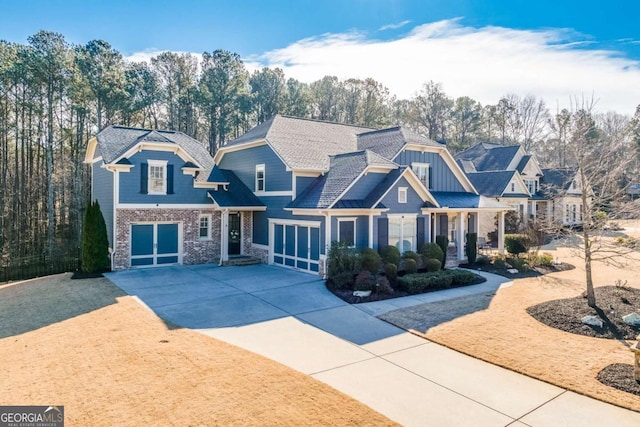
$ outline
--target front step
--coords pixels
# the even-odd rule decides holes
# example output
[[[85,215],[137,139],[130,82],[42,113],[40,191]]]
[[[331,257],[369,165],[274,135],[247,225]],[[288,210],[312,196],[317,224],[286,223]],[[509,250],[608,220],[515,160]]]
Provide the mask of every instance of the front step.
[[[457,258],[457,248],[454,246],[448,246],[447,251],[446,260],[444,268],[447,269],[456,268],[458,267],[460,262]]]
[[[262,260],[258,258],[249,256],[234,256],[229,258],[229,260],[223,262],[222,266],[243,266],[261,264]]]

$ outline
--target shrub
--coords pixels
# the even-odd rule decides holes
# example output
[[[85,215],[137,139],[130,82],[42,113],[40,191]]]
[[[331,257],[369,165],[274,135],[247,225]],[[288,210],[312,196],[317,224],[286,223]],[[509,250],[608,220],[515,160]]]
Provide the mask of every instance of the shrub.
[[[506,262],[503,256],[495,256],[493,259],[493,263],[494,267],[499,268],[497,269],[502,269],[506,268]]]
[[[407,273],[410,274],[416,273],[418,269],[417,266],[417,262],[413,259],[405,259],[404,262],[404,268]]]
[[[543,252],[545,253],[539,254],[537,256],[537,261],[538,265],[548,267],[552,266],[553,264],[554,259],[552,254],[547,252]]]
[[[391,245],[389,245],[384,247],[380,250],[380,254],[384,263],[391,263],[397,266],[400,262],[400,252],[398,248]]]
[[[404,290],[410,294],[417,294],[425,291],[429,287],[430,283],[430,278],[425,274],[408,274],[401,278],[400,278],[399,282]]]
[[[82,271],[86,273],[100,273],[109,271],[110,267],[110,261],[108,249],[108,241],[106,224],[99,205],[98,200],[88,205],[86,211],[83,226],[81,249],[81,259]]]
[[[477,256],[475,264],[479,266],[485,266],[489,264],[490,264],[490,260],[488,256],[482,255],[478,255],[480,256]]]
[[[374,250],[370,248],[362,249],[359,259],[359,269],[368,271],[375,274],[379,271],[382,261],[380,255]]]
[[[513,257],[515,258],[508,258],[507,260],[508,262],[511,266],[519,271],[525,271],[529,270],[528,260],[525,258]]]
[[[505,237],[505,248],[509,253],[514,255],[518,255],[522,253],[526,253],[529,249],[530,242],[528,236],[521,234],[506,234]]]
[[[440,236],[436,236],[436,242],[438,246],[439,246],[443,253],[442,258],[442,263],[443,269],[446,264],[446,257],[448,248],[449,240],[447,236],[445,235],[438,235]]]
[[[450,274],[452,278],[452,286],[465,286],[470,285],[479,280],[481,278],[473,272],[462,270],[451,270]]]
[[[333,276],[328,279],[326,285],[329,290],[333,291],[341,289],[342,290],[346,290],[353,289],[354,285],[354,274],[351,272],[342,272]]]
[[[386,277],[391,283],[395,283],[395,282],[397,278],[397,271],[398,269],[396,265],[391,263],[388,263],[384,265],[384,272]]]
[[[428,243],[421,245],[420,252],[426,260],[433,259],[439,260],[442,266],[444,258],[444,253],[440,246],[436,243],[430,242],[432,243]]]
[[[418,255],[416,252],[412,251],[405,251],[402,256],[405,259],[411,259],[417,262],[418,260]]]
[[[441,264],[440,260],[436,259],[427,259],[425,262],[425,268],[427,272],[435,272],[440,270],[441,268]]]
[[[435,273],[429,273],[429,283],[430,287],[439,288],[448,288],[452,285],[453,278],[449,271],[442,271]]]
[[[355,291],[374,291],[376,288],[376,281],[374,276],[368,271],[361,271],[356,277],[354,288]]]
[[[389,280],[385,277],[381,276],[378,276],[376,286],[376,291],[377,293],[386,294],[392,294],[394,291],[390,284]]]
[[[477,249],[477,233],[468,233],[467,236],[466,249],[468,264],[472,265],[476,263]]]
[[[344,242],[332,242],[328,256],[328,278],[335,281],[335,277],[343,273],[347,273],[352,276],[356,270],[358,257],[356,251],[348,246],[348,244]]]

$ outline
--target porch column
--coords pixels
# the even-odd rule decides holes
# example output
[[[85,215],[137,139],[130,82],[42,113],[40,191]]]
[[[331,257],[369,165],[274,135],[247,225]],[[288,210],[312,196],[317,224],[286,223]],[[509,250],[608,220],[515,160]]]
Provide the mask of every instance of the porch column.
[[[229,213],[228,209],[224,209],[221,214],[221,227],[220,246],[221,244],[220,253],[220,263],[222,266],[223,262],[228,261],[228,223]]]
[[[531,204],[531,213],[533,217],[533,221],[536,222],[537,218],[537,203],[536,201],[532,201]]]
[[[368,247],[372,249],[373,247],[373,225],[374,217],[371,213],[371,215],[369,215],[368,234]]]
[[[504,254],[504,245],[505,223],[505,211],[502,211],[498,212],[498,250],[500,254]]]
[[[467,222],[467,212],[463,211],[458,213],[456,220],[457,222],[456,226],[457,230],[457,234],[456,238],[457,242],[457,256],[458,260],[463,260],[465,257],[465,240],[466,230],[465,230]]]

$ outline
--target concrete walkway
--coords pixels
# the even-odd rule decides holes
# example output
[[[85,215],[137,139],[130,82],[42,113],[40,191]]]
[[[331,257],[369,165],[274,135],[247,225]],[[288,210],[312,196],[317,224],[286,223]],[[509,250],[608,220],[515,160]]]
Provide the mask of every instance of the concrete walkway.
[[[403,307],[479,293],[492,294],[501,286],[509,286],[498,276],[488,275],[489,280],[483,284],[404,298],[350,306],[327,291],[323,283],[314,276],[277,267],[260,265],[244,267],[189,266],[126,271],[107,275],[113,282],[131,295],[136,295],[162,318],[263,355],[316,378],[351,396],[403,425],[430,426],[599,426],[608,425],[637,427],[640,423],[640,414],[607,404],[472,358],[408,333],[376,318],[377,314]]]

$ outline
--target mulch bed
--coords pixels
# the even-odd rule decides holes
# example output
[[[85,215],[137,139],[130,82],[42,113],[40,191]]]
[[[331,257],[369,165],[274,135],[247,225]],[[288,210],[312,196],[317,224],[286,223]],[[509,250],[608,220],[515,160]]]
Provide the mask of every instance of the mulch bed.
[[[333,294],[350,304],[354,304],[378,301],[403,297],[412,295],[405,291],[394,289],[393,293],[373,293],[367,297],[357,297],[353,295],[353,290],[333,290],[329,289]],[[448,287],[435,287],[427,289],[424,293],[426,293],[449,289],[474,285],[487,281],[484,277],[478,276],[478,279],[469,285],[457,286],[452,285]]]
[[[498,275],[512,279],[516,279],[533,277],[537,277],[551,273],[571,270],[576,267],[567,263],[559,263],[548,267],[539,267],[526,271],[520,271],[517,273],[509,273],[506,268],[500,268],[496,267],[492,264],[484,265],[478,265],[460,264],[460,268],[466,268],[472,270],[482,271]]]
[[[640,327],[625,324],[622,320],[622,316],[635,312],[640,312],[640,289],[615,286],[604,286],[595,289],[596,301],[598,308],[592,308],[587,305],[586,295],[582,294],[572,298],[549,301],[527,308],[527,312],[538,321],[556,329],[576,334],[600,338],[634,340],[640,332]],[[588,315],[599,316],[605,322],[602,328],[595,327],[582,324],[581,318]]]
[[[640,384],[634,380],[633,373],[633,366],[628,364],[618,363],[609,365],[599,372],[597,378],[601,383],[619,390],[634,394],[640,396]]]

